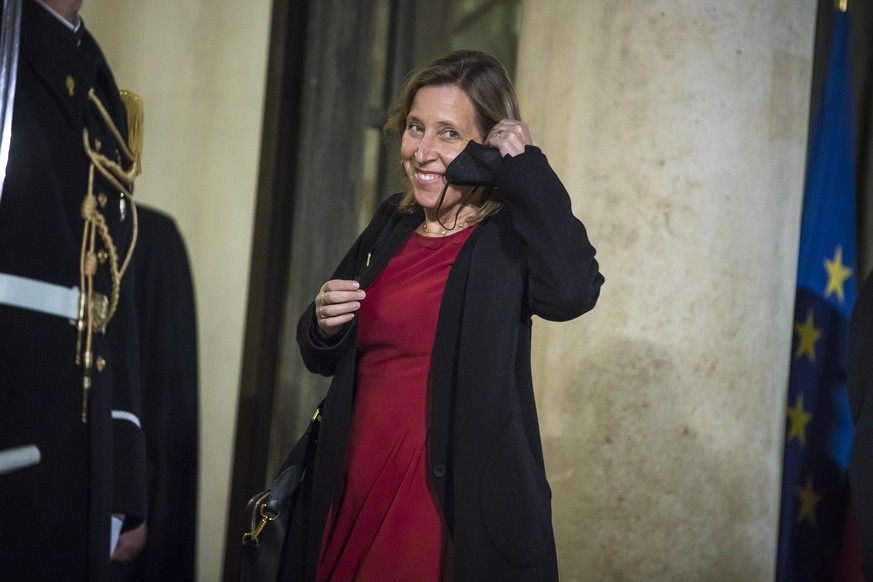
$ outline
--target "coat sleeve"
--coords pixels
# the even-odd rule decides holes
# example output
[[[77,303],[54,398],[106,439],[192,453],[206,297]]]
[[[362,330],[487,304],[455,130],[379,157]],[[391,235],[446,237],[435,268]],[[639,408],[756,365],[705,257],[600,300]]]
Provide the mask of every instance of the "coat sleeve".
[[[146,445],[144,432],[141,426],[142,402],[139,354],[138,323],[133,302],[133,273],[129,271],[122,283],[121,296],[115,317],[107,324],[106,332],[109,354],[113,361],[111,411],[112,425],[112,513],[126,515],[124,530],[138,525],[145,519],[147,511]]]
[[[540,149],[534,146],[528,146],[523,153],[514,157],[504,157],[502,166],[497,178],[497,198],[510,209],[513,225],[527,245],[529,276],[528,284],[529,306],[532,313],[548,320],[563,321],[572,319],[592,309],[596,303],[604,280],[595,257],[595,250],[590,242],[584,225],[573,214],[569,195]]]
[[[113,489],[112,512],[126,515],[123,531],[139,525],[147,516],[147,472],[146,439],[142,426],[142,398],[139,323],[135,302],[136,273],[132,267],[122,279],[118,308],[114,318],[108,323],[106,331],[109,352],[113,361],[112,400],[112,485]],[[126,111],[108,64],[95,42],[89,49],[101,62],[100,81],[96,87],[97,93],[106,107],[110,110],[114,123],[124,137],[128,135]],[[134,240],[134,224],[131,218],[125,220],[119,206],[118,215],[114,209],[111,216],[107,214],[107,222],[114,225],[112,236],[120,259],[127,253]],[[112,132],[106,130],[102,136],[93,129],[94,125],[99,124],[97,111],[92,107],[88,112],[86,125],[92,127],[92,140],[98,144],[102,141],[105,152]],[[126,214],[136,212],[131,202],[124,205]],[[112,187],[105,181],[99,180],[97,189]],[[111,147],[118,154],[121,143]],[[133,246],[133,257],[137,251]]]
[[[315,305],[311,302],[304,311],[298,322],[297,339],[303,361],[305,365],[310,372],[326,376],[332,376],[340,355],[349,335],[350,326],[346,326],[337,336],[325,339],[318,336],[316,329],[317,325],[315,321]]]
[[[297,339],[303,361],[309,371],[326,376],[332,376],[338,360],[349,342],[350,329],[356,324],[357,318],[353,319],[339,334],[330,338],[325,338],[318,334],[314,300],[305,309],[298,322]],[[332,274],[330,279],[356,279],[360,274],[367,255],[385,234],[384,230],[389,223],[390,217],[396,213],[396,206],[399,196],[395,195],[382,203],[371,222],[351,247]]]

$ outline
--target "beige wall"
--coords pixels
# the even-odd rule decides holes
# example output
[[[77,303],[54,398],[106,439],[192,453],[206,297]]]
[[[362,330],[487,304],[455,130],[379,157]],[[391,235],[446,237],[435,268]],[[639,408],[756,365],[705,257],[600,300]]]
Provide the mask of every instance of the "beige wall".
[[[136,185],[136,199],[164,210],[175,217],[186,240],[192,264],[199,318],[201,448],[198,561],[199,581],[219,581],[224,555],[226,512],[238,389],[259,150],[271,2],[267,0],[230,1],[226,0],[85,0],[82,13],[88,26],[101,44],[115,72],[119,86],[141,94],[145,105],[145,134],[143,172]]]
[[[596,311],[568,325],[536,324],[536,378],[563,580],[771,580],[774,569],[785,399],[804,164],[815,1],[630,0],[626,1],[526,0],[524,6],[518,78],[522,112],[535,128],[538,140],[572,193],[575,212],[586,222],[607,279]]]
[[[770,580],[773,568],[782,436],[814,22],[814,0],[724,1],[718,0],[526,0],[517,80],[524,115],[573,196],[575,212],[587,223],[607,280],[596,311],[570,324],[536,323],[535,366],[563,580]],[[137,185],[137,198],[173,213],[186,236],[193,264],[200,319],[202,449],[199,559],[200,581],[217,581],[221,567],[255,188],[270,2],[86,0],[84,14],[114,66],[120,85],[143,94],[146,106],[145,170]]]

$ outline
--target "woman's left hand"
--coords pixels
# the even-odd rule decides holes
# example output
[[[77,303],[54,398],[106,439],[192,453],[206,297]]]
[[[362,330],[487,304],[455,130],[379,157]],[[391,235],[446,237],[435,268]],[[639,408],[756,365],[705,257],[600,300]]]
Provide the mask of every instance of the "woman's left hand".
[[[526,145],[536,145],[532,136],[529,125],[521,121],[508,119],[504,119],[495,124],[488,133],[485,142],[486,145],[496,148],[500,151],[501,156],[509,155],[512,157],[524,152]]]

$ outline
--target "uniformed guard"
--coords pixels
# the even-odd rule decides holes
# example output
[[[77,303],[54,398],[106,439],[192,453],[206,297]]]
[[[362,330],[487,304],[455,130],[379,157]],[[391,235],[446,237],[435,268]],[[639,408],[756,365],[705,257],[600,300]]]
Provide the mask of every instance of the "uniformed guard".
[[[8,579],[67,580],[106,580],[111,549],[122,529],[139,525],[145,514],[145,452],[140,417],[137,329],[129,267],[137,232],[136,212],[132,197],[137,165],[129,144],[127,113],[105,57],[77,14],[82,1],[20,0],[20,30],[9,148],[0,203],[0,569]],[[10,38],[4,25],[3,45]]]

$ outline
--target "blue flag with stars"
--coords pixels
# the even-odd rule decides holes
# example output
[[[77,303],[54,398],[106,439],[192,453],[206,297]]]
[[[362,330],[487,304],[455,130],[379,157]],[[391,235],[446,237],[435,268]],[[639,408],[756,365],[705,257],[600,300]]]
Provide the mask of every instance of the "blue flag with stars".
[[[802,218],[786,421],[776,582],[823,581],[833,580],[848,499],[847,470],[854,430],[848,403],[846,376],[848,321],[857,291],[855,240],[855,177],[849,53],[850,13],[835,11],[833,21],[832,42],[821,107],[811,131]]]

